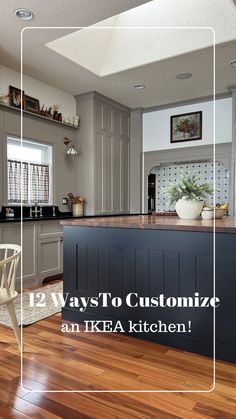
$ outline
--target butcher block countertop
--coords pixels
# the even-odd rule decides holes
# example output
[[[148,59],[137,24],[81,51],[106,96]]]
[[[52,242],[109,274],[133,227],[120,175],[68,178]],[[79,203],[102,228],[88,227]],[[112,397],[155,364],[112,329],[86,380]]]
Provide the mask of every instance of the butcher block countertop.
[[[99,227],[145,229],[168,230],[192,231],[207,232],[213,232],[213,228],[214,224],[213,220],[183,220],[174,216],[164,216],[134,215],[130,216],[114,216],[81,218],[61,220],[61,224],[65,226],[74,226]],[[236,217],[226,216],[222,219],[215,219],[215,231],[218,233],[236,233]]]

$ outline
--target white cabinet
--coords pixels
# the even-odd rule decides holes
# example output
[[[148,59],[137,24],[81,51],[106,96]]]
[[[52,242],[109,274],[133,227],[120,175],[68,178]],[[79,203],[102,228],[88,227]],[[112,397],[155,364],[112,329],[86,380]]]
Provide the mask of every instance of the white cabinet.
[[[110,133],[112,132],[112,109],[110,105],[104,104],[101,102],[95,102],[94,106],[95,112],[95,129],[101,131],[105,130]]]
[[[95,145],[94,143],[95,151],[95,156],[96,156],[94,164],[95,164],[95,212],[98,214],[103,212],[103,133],[98,131],[96,131],[95,136]]]
[[[128,212],[129,210],[129,141],[126,139],[122,139],[121,142],[121,168],[120,166],[121,174],[121,211],[124,212]]]
[[[62,273],[63,269],[63,238],[59,237],[52,237],[45,239],[40,239],[38,242],[38,265],[40,268],[39,277],[40,283],[47,277],[58,274]]]
[[[120,136],[121,134],[121,114],[120,110],[114,109],[113,108],[112,115],[112,132],[114,136]]]
[[[101,103],[97,102],[95,102],[94,105],[94,114],[95,130],[101,130],[102,132],[103,126],[103,108]]]
[[[81,163],[78,168],[79,184],[80,191],[87,198],[86,214],[91,215],[98,214],[120,214],[129,212],[129,120],[130,110],[124,106],[95,92],[77,96],[78,112],[84,122],[81,124],[79,132],[79,141],[81,145]],[[85,176],[86,170],[90,171],[89,175]]]
[[[121,137],[112,136],[105,133],[96,132],[95,139],[95,152],[96,156],[95,165],[95,211],[97,214],[122,213],[127,213],[129,210],[129,141],[124,139]]]
[[[129,213],[129,141],[120,137],[113,137],[112,155],[113,175],[113,191],[117,191],[113,195],[113,211],[116,213]]]
[[[126,138],[129,138],[129,115],[126,115],[128,114],[123,112],[121,113],[120,126],[120,135]]]
[[[103,125],[104,131],[105,129],[107,133],[111,133],[112,131],[112,108],[108,105],[102,105],[103,107]]]
[[[105,134],[103,136],[103,173],[102,177],[103,191],[103,211],[108,213],[112,212],[112,157],[111,159],[112,151],[112,139],[111,135]]]
[[[113,189],[114,193],[113,194],[113,209],[114,213],[119,213],[121,210],[121,139],[118,137],[113,137],[112,157],[113,171]]]
[[[60,221],[56,220],[48,220],[43,221],[39,221],[37,222],[38,232],[38,239],[42,239],[54,237],[62,237],[63,235],[63,228],[61,224],[60,226]]]
[[[29,282],[29,284],[37,279],[37,236],[36,223],[33,222],[23,223],[23,231],[22,229],[23,237],[23,249],[21,261],[22,265],[23,279],[24,282]],[[0,243],[5,244],[9,243],[21,245],[21,223],[13,223],[2,223],[0,226]],[[18,285],[21,277],[21,264],[18,264],[17,277],[16,277]]]
[[[44,278],[54,275],[59,274],[63,272],[63,230],[59,221],[54,220],[50,221],[29,221],[23,223],[23,242],[22,261],[23,283],[25,287],[41,284]],[[9,243],[21,245],[21,224],[17,222],[0,223],[0,243],[5,244]],[[20,288],[21,269],[21,265],[19,264],[17,272],[17,287]]]
[[[94,138],[95,162],[95,175],[94,179],[95,191],[95,213],[100,214],[125,213],[129,212],[129,113],[123,111],[114,105],[109,106],[108,104],[96,100],[94,105],[95,113],[95,134]]]
[[[111,155],[112,151],[112,139],[111,135],[97,131],[95,135],[95,153],[96,157],[95,162],[95,209],[96,213],[112,213],[112,160]]]
[[[54,275],[59,274],[63,272],[63,229],[59,221],[43,221],[37,223],[38,233],[38,277],[41,283],[47,277]]]

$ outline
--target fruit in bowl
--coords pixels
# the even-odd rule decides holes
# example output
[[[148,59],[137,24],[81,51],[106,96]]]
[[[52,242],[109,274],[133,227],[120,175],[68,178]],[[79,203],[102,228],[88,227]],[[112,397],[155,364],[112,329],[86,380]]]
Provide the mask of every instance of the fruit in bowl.
[[[214,213],[215,213],[215,219],[220,219],[224,217],[225,213],[225,212],[228,208],[228,205],[229,204],[225,203],[221,205],[216,205]]]

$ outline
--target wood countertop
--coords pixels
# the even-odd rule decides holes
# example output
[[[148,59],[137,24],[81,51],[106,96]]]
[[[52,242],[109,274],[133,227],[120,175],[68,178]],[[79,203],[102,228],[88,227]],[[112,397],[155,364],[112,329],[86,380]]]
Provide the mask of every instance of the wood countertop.
[[[213,232],[214,222],[213,220],[183,220],[174,216],[159,216],[137,215],[127,216],[118,216],[81,218],[61,220],[60,224],[67,226],[73,226],[100,227],[140,229],[174,230],[187,231]],[[236,217],[226,216],[222,219],[215,219],[215,231],[218,233],[236,233]]]

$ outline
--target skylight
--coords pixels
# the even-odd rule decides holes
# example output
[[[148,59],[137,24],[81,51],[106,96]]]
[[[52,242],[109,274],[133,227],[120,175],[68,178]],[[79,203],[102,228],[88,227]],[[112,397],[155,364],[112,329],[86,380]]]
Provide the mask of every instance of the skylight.
[[[211,0],[198,0],[196,8],[196,0],[153,0],[143,5],[110,18],[62,37],[50,42],[46,46],[93,73],[101,77],[113,74],[200,49],[212,46],[214,41],[214,34],[210,26],[216,28],[216,43],[223,43],[236,37],[235,12],[229,0],[224,2],[224,8],[221,0],[214,0],[214,9]],[[222,26],[222,13],[226,16],[227,26]]]

